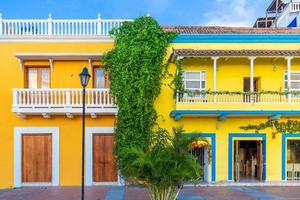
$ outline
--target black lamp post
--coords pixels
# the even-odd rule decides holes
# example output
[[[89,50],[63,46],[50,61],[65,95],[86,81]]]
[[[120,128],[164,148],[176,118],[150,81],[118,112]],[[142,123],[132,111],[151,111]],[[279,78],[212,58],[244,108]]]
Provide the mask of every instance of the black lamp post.
[[[85,179],[84,181],[85,173],[85,135],[85,99],[86,93],[85,89],[88,84],[90,77],[91,77],[86,67],[84,67],[82,71],[79,75],[81,84],[83,88],[82,103],[83,107],[82,116],[82,174],[81,191],[81,200],[84,200],[84,191]]]

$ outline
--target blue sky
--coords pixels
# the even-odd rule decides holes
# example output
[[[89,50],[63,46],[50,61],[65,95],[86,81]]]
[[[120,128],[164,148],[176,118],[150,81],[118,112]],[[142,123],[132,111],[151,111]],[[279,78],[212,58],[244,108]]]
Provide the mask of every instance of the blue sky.
[[[47,18],[50,12],[53,18],[96,18],[99,12],[102,18],[134,18],[143,15],[149,14],[157,19],[161,25],[203,25],[248,26],[252,26],[256,18],[264,15],[266,7],[270,4],[271,0],[0,0],[0,8],[3,18]]]

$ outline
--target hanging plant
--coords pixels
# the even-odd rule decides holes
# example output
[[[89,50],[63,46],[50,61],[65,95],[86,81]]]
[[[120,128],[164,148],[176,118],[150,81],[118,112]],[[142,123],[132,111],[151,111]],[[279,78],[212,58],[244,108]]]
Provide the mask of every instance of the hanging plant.
[[[258,133],[262,130],[268,129],[269,128],[273,130],[272,133],[274,139],[276,136],[276,134],[283,133],[281,134],[290,133],[300,133],[300,122],[296,120],[288,120],[285,122],[280,122],[277,120],[270,120],[264,123],[261,123],[257,125],[252,125],[250,124],[246,126],[242,126],[239,128],[246,131],[250,130],[254,130],[256,134],[257,133]]]
[[[201,94],[204,95],[247,95],[245,96],[255,95],[260,96],[258,95],[263,95],[267,94],[274,95],[286,96],[290,94],[293,96],[299,96],[300,94],[300,92],[298,91],[283,91],[285,92],[277,91],[264,91],[264,90],[257,92],[252,92],[230,91],[217,91],[205,90],[207,91],[199,90],[186,90],[182,89],[184,90],[176,90],[177,92],[177,94],[184,95],[182,94],[186,94],[191,97],[195,97],[201,95]]]

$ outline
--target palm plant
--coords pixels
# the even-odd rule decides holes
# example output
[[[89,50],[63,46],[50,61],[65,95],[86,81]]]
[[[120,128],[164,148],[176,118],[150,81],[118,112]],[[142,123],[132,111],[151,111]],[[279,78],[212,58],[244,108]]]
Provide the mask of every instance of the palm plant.
[[[151,200],[172,200],[176,199],[185,182],[192,181],[196,182],[201,177],[201,167],[197,162],[196,158],[192,156],[190,152],[192,143],[200,140],[207,141],[201,138],[192,138],[184,136],[182,129],[173,129],[174,134],[171,136],[165,129],[160,129],[152,134],[151,144],[146,151],[138,147],[132,147],[124,148],[120,157],[123,160],[119,160],[119,168],[127,181],[140,184],[144,186],[148,189]]]

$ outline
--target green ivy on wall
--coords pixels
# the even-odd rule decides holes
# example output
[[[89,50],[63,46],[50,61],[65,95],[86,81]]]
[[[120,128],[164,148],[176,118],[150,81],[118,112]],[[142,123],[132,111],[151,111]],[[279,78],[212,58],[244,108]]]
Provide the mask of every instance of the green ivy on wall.
[[[176,74],[175,72],[174,78],[172,82],[172,85],[174,85],[173,89],[174,93],[174,98],[176,98],[176,93],[179,91],[184,91],[183,76],[182,64],[182,60],[176,60]]]
[[[112,95],[116,98],[116,102],[118,110],[115,133],[115,153],[118,158],[118,153],[122,147],[136,146],[145,149],[149,144],[151,131],[156,124],[157,114],[154,107],[154,102],[160,92],[164,68],[167,64],[165,59],[168,45],[175,34],[166,32],[162,29],[154,19],[150,17],[141,17],[131,22],[125,22],[121,27],[112,30],[111,34],[115,37],[115,44],[113,49],[104,56],[104,66],[110,77],[111,83],[110,87]]]
[[[250,130],[254,130],[257,134],[258,133],[262,130],[268,129],[268,128],[272,129],[273,138],[275,138],[276,134],[281,133],[283,134],[288,133],[300,133],[300,122],[296,120],[288,120],[285,122],[280,122],[277,120],[270,120],[264,123],[261,123],[257,125],[252,125],[250,124],[246,126],[242,126],[240,127],[241,129],[246,131]]]

